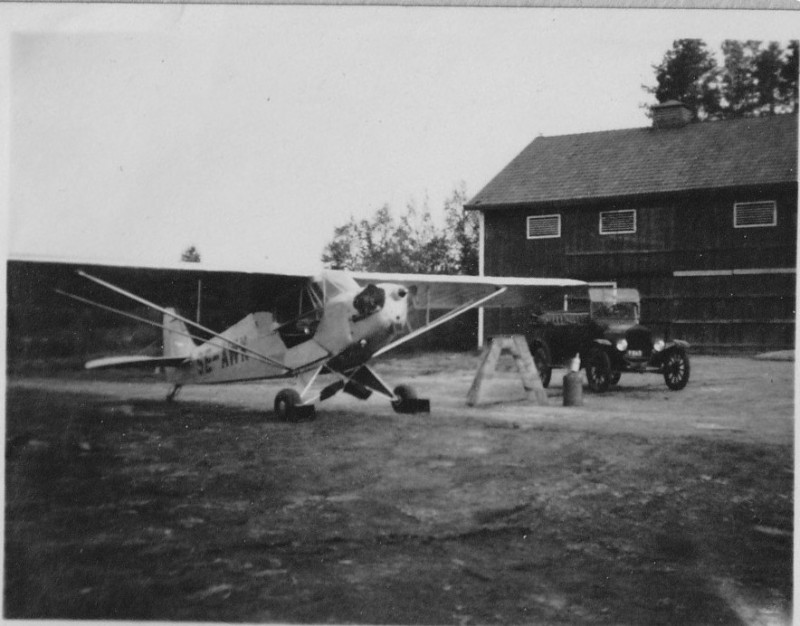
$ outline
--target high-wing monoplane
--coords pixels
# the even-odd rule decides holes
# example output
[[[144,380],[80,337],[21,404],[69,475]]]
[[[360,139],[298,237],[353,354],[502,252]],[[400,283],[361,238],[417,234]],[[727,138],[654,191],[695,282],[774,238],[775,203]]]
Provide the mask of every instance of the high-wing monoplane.
[[[315,274],[263,272],[261,286],[276,292],[268,300],[271,309],[253,312],[220,333],[180,314],[175,308],[162,306],[95,274],[104,267],[95,265],[76,272],[94,288],[114,293],[162,314],[160,322],[109,305],[85,296],[56,289],[70,299],[162,328],[163,348],[162,356],[114,356],[90,360],[84,365],[88,369],[119,367],[161,367],[172,386],[167,398],[172,400],[185,384],[212,384],[265,379],[294,379],[300,383],[277,393],[274,406],[279,417],[290,420],[314,416],[314,405],[342,391],[360,399],[367,399],[374,391],[388,398],[397,413],[428,412],[429,400],[419,398],[407,385],[390,386],[369,366],[370,361],[476,307],[502,307],[529,306],[541,293],[582,285],[582,281],[554,278],[526,278],[395,274],[322,270]],[[320,389],[315,383],[321,375],[330,375],[334,380]],[[186,271],[198,272],[201,268],[193,264],[185,264]],[[423,320],[414,329],[411,318]],[[115,276],[125,275],[117,266]]]

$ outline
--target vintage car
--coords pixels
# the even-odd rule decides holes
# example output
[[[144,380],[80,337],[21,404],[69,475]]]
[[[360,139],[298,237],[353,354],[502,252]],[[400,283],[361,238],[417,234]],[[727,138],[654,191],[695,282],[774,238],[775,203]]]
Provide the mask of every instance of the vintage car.
[[[537,312],[533,317],[527,338],[544,386],[549,384],[553,367],[563,366],[579,354],[581,367],[585,368],[589,388],[595,392],[604,392],[612,385],[617,384],[623,372],[650,373],[662,373],[667,386],[673,390],[683,389],[689,381],[690,363],[687,351],[689,343],[679,340],[666,341],[640,323],[640,296],[635,288],[590,287],[565,294],[557,309]]]

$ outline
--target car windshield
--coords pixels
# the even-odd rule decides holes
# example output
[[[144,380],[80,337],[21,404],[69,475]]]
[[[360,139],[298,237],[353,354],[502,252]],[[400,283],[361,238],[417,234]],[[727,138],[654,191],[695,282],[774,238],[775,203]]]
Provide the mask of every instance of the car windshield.
[[[638,304],[633,302],[618,302],[614,304],[605,302],[592,302],[592,311],[593,317],[627,320],[634,320],[638,319]]]
[[[637,290],[629,288],[589,288],[592,318],[600,318],[620,320],[638,320],[640,296]]]

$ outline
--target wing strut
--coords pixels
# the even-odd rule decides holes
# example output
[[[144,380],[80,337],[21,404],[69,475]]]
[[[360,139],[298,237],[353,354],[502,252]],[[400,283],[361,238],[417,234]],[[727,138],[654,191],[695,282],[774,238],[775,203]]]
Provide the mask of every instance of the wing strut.
[[[78,274],[113,291],[151,308],[161,312],[183,322],[189,326],[196,328],[236,347],[244,353],[251,357],[288,372],[293,371],[289,367],[224,336],[209,329],[191,320],[157,305],[147,300],[80,270],[78,270]]]
[[[373,355],[373,358],[385,353],[410,340],[431,330],[437,326],[443,324],[473,308],[478,307],[504,293],[508,287],[502,287],[488,295],[471,302],[462,305],[420,328],[377,350]]]
[[[82,303],[90,305],[142,323],[164,329],[164,325],[152,320],[147,319],[128,312],[95,302],[86,298],[65,292],[59,289],[53,290],[60,295],[73,299]],[[205,341],[197,336],[174,329],[170,329],[171,332],[181,335],[200,342]]]
[[[75,300],[116,314],[146,324],[162,329],[167,327],[162,324],[110,306],[104,305],[86,298],[65,292],[59,289],[55,289],[56,293]],[[169,332],[183,336],[202,343],[205,339],[187,332],[184,332],[173,328],[169,328]],[[250,356],[246,353],[236,348],[228,348],[230,352],[239,354],[245,356]]]

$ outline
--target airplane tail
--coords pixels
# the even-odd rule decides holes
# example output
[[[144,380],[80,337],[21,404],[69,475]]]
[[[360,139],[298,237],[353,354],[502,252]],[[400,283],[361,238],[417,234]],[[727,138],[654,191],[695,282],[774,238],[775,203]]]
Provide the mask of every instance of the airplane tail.
[[[170,315],[176,313],[175,308],[166,308],[163,317],[163,355],[166,357],[186,357],[191,354],[195,344],[184,322]]]

